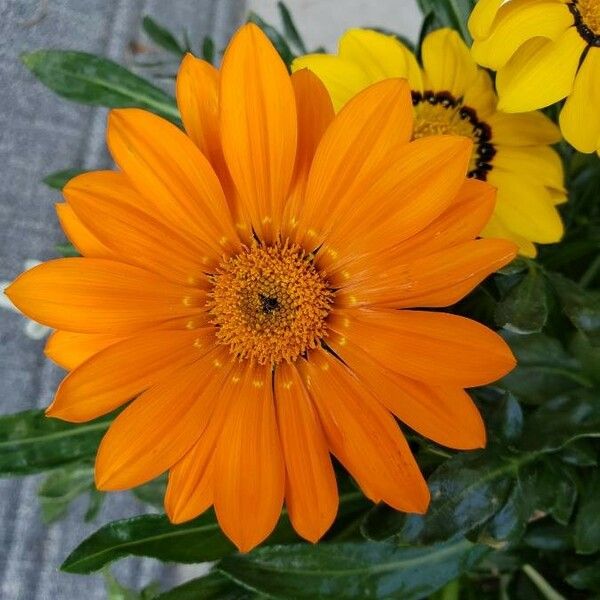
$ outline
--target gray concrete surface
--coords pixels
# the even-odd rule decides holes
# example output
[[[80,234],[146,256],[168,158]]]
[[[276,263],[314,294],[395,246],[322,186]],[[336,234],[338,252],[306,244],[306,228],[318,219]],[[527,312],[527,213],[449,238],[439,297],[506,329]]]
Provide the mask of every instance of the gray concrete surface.
[[[76,49],[100,54],[131,66],[134,60],[130,43],[146,46],[147,41],[140,32],[142,15],[150,14],[176,31],[186,28],[192,40],[199,43],[205,34],[212,34],[220,48],[243,17],[245,2],[233,0],[0,0],[0,281],[12,280],[23,269],[27,261],[48,259],[56,255],[55,245],[63,240],[52,206],[60,196],[39,182],[45,174],[68,167],[101,168],[109,165],[104,142],[105,110],[78,105],[59,98],[36,81],[18,61],[20,53],[42,48]],[[146,508],[127,494],[110,495],[95,523],[84,524],[85,502],[79,500],[66,520],[48,526],[42,525],[36,492],[41,478],[32,477],[24,479],[0,480],[0,600],[99,600],[106,597],[101,576],[83,577],[59,573],[58,567],[67,554],[83,539],[102,524],[112,520],[138,514]],[[45,331],[27,321],[3,303],[0,307],[0,412],[4,414],[47,405],[63,373],[45,359],[42,353]],[[150,560],[128,559],[116,565],[114,572],[124,584],[137,588],[159,579],[166,588],[182,577],[179,569]]]

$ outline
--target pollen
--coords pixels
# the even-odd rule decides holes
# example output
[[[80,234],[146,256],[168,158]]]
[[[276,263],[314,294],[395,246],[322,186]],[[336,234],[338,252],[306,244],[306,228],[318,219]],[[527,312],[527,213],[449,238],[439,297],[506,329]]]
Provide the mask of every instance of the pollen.
[[[469,166],[469,177],[486,180],[488,172],[492,169],[492,160],[497,152],[491,142],[491,128],[485,122],[480,121],[475,110],[463,104],[461,99],[456,99],[448,92],[438,92],[426,91],[422,93],[413,92],[413,102],[415,113],[415,118],[413,135],[414,139],[435,135],[457,135],[471,138],[474,142],[474,147]]]
[[[277,364],[283,361],[292,362],[308,350],[317,347],[327,334],[327,319],[333,304],[334,294],[327,282],[314,263],[313,257],[294,244],[280,242],[269,245],[256,244],[223,261],[213,277],[213,288],[209,295],[208,306],[213,323],[217,328],[217,338],[220,343],[229,346],[231,352],[240,359],[248,359],[261,364]]]

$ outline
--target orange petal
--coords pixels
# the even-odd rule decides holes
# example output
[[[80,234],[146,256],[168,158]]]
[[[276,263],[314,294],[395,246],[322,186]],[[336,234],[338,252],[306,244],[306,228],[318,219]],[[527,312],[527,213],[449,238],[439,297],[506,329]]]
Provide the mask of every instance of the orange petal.
[[[201,312],[206,300],[206,293],[199,289],[177,285],[140,268],[111,260],[89,258],[66,258],[46,262],[22,274],[6,289],[6,293],[14,304],[25,314],[36,321],[57,329],[85,333],[109,333],[118,335],[131,333],[149,326],[179,317],[194,317]]]
[[[176,81],[176,89],[177,103],[186,132],[215,168],[214,156],[222,155],[219,133],[218,121],[219,105],[219,72],[215,67],[206,61],[197,58],[188,52],[181,62]]]
[[[284,204],[291,180],[295,157],[297,138],[296,113],[294,94],[287,70],[277,52],[263,32],[256,25],[248,24],[238,30],[229,44],[224,56],[221,71],[220,104],[220,125],[223,150],[228,167],[240,197],[241,210],[258,236],[265,241],[272,241],[280,226]]]
[[[485,428],[478,409],[463,389],[446,386],[435,386],[413,380],[389,371],[374,360],[358,345],[341,336],[333,334],[327,341],[354,373],[358,376],[362,383],[384,406],[414,430],[435,442],[454,449],[472,449],[484,447],[486,439]]]
[[[332,315],[330,327],[342,336],[362,346],[377,361],[390,370],[410,378],[436,385],[471,387],[490,383],[507,374],[515,365],[515,359],[508,345],[498,334],[478,323],[466,318],[450,314],[419,311],[382,309],[377,310],[354,309],[343,311],[337,311]]]
[[[464,182],[472,150],[472,142],[466,138],[451,136],[429,136],[400,147],[388,163],[372,176],[368,186],[354,191],[348,204],[341,202],[331,216],[331,220],[335,222],[335,227],[327,237],[324,247],[320,249],[318,261],[321,266],[332,264],[337,266],[362,254],[389,248],[414,235],[429,225],[452,204]]]
[[[65,203],[57,203],[55,206],[61,227],[66,236],[78,251],[81,255],[92,258],[113,258],[113,254],[81,221],[76,215],[71,207]]]
[[[338,507],[338,495],[335,477],[327,445],[321,425],[295,366],[284,363],[275,370],[275,393],[278,422],[286,468],[286,506],[294,529],[304,538],[314,543],[322,537],[334,521]]]
[[[44,351],[46,356],[60,366],[68,370],[72,370],[100,351],[115,343],[121,339],[108,334],[85,334],[62,331],[54,331],[48,339]]]
[[[357,207],[363,201],[362,194],[368,191],[382,174],[390,170],[391,150],[407,143],[412,135],[413,113],[410,89],[406,80],[389,79],[371,85],[349,101],[335,118],[325,133],[317,149],[309,176],[305,202],[298,215],[289,215],[299,222],[297,239],[305,241],[306,247],[312,249],[318,246],[331,227],[339,225],[338,219],[333,219],[333,210],[343,217],[349,206]]]
[[[425,512],[429,502],[428,489],[405,439],[393,418],[342,363],[325,351],[318,350],[311,353],[307,361],[300,361],[299,369],[318,410],[331,450],[357,481],[367,496],[376,501],[383,501],[398,510],[420,513]]]
[[[334,117],[333,106],[329,95],[323,83],[310,71],[305,68],[292,74],[291,78],[296,100],[298,120],[298,144],[295,165],[289,197],[285,207],[284,226],[289,226],[291,231],[296,225],[294,219],[303,203],[308,174],[317,147],[324,133]]]
[[[261,542],[271,533],[279,518],[283,502],[285,478],[284,465],[277,425],[272,390],[272,375],[270,367],[260,367],[247,363],[236,390],[232,390],[220,400],[232,402],[216,451],[214,467],[215,471],[214,505],[219,524],[224,532],[242,552],[247,552]]]
[[[196,361],[214,345],[214,327],[191,331],[159,331],[145,332],[113,344],[96,354],[73,371],[63,380],[58,389],[53,402],[46,411],[46,415],[73,422],[85,422],[110,412],[186,365]]]
[[[86,181],[75,178],[68,183],[64,191],[70,206],[86,228],[121,260],[144,268],[168,279],[184,285],[206,286],[207,282],[205,273],[216,265],[220,257],[220,253],[215,251],[214,245],[205,243],[201,240],[183,232],[179,233],[175,227],[160,221],[136,207],[114,198],[109,202],[95,193],[94,187],[88,188]]]
[[[229,210],[221,185],[210,164],[194,143],[178,128],[164,119],[144,110],[136,109],[117,109],[109,114],[107,138],[109,148],[115,161],[152,207],[156,218],[172,224],[212,245],[216,252],[237,247],[238,241]]]
[[[488,276],[510,262],[516,255],[518,247],[508,240],[472,240],[414,260],[406,263],[400,261],[382,271],[378,261],[374,261],[371,269],[360,277],[353,277],[343,289],[336,295],[336,305],[340,307],[349,307],[371,305],[399,308],[422,306],[436,307],[448,306],[457,302]]]
[[[367,253],[354,258],[350,263],[338,266],[332,265],[328,271],[328,277],[332,287],[340,288],[359,278],[364,278],[366,273],[372,273],[374,264],[381,271],[392,268],[400,262],[404,263],[439,251],[456,244],[472,240],[478,236],[488,222],[494,210],[496,194],[496,189],[487,183],[473,179],[465,179],[451,206],[430,224],[415,235],[397,244],[392,248],[387,248],[377,253]]]
[[[232,399],[226,396],[227,391],[234,389],[234,393],[238,393],[238,386],[234,383],[227,381],[219,394],[220,400],[216,405],[207,427],[198,440],[186,455],[170,469],[167,488],[165,496],[165,510],[172,523],[181,523],[196,517],[206,510],[213,503],[214,477],[214,453],[218,442],[220,438]]]
[[[142,394],[117,417],[102,440],[97,454],[95,470],[96,485],[100,490],[109,491],[128,489],[144,483],[156,477],[171,467],[185,455],[199,438],[207,425],[219,396],[224,377],[228,375],[233,365],[223,349],[217,348],[190,365],[185,367]]]

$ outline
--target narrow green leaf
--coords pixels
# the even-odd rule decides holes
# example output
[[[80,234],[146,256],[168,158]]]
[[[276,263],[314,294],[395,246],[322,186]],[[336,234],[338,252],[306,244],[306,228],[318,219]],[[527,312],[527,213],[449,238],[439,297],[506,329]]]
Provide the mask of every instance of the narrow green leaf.
[[[73,500],[83,494],[94,490],[94,472],[92,464],[73,464],[52,472],[48,476],[41,485],[38,491],[43,520],[48,524],[60,518],[65,514]]]
[[[562,525],[556,524],[549,520],[545,520],[541,522],[533,523],[528,529],[523,539],[524,543],[528,546],[539,550],[556,552],[568,549],[572,547],[573,537],[571,529]]]
[[[233,581],[217,571],[214,571],[203,577],[194,579],[183,584],[156,597],[155,600],[249,600],[253,598],[257,598],[256,594],[237,585]]]
[[[214,63],[215,55],[215,47],[214,42],[211,37],[205,36],[203,40],[202,47],[202,55],[203,59],[210,63]]]
[[[160,47],[169,52],[181,58],[185,52],[173,34],[163,26],[159,24],[149,16],[145,16],[142,22],[142,26],[145,32],[152,41]]]
[[[66,243],[58,244],[55,246],[57,253],[63,257],[75,257],[80,256],[78,250],[74,247],[72,243],[68,242],[64,242]]]
[[[70,463],[94,456],[101,438],[109,426],[112,416],[79,425],[75,425],[55,419],[47,418],[42,410],[31,410],[0,417],[0,476],[30,474],[52,469]]]
[[[495,313],[495,321],[498,326],[520,334],[536,333],[541,331],[546,323],[548,316],[548,308],[545,283],[544,279],[538,269],[531,267],[522,280],[513,287],[502,301],[497,305]]]
[[[50,174],[43,179],[43,183],[54,189],[62,190],[68,181],[76,176],[85,172],[85,171],[78,169],[71,168],[71,169],[62,170]]]
[[[167,479],[164,475],[155,479],[144,485],[131,489],[132,493],[140,500],[148,504],[162,510],[164,502],[164,497],[166,490]]]
[[[468,19],[474,5],[474,0],[417,0],[423,15],[433,15],[434,22],[432,28],[435,29],[445,27],[449,27],[457,30],[466,42],[470,44],[472,39],[468,30],[467,25]]]
[[[113,108],[122,107],[136,107],[148,109],[172,120],[179,120],[179,114],[174,99],[144,79],[132,73],[123,67],[107,59],[83,52],[54,50],[39,50],[21,55],[23,62],[39,80],[59,95],[77,102]]]
[[[273,26],[266,22],[259,16],[251,11],[248,16],[248,21],[255,24],[260,27],[270,40],[278,52],[283,61],[289,68],[295,56],[284,37]]]
[[[283,25],[284,33],[287,38],[295,47],[299,54],[307,54],[308,52],[303,40],[296,27],[290,12],[284,2],[278,1],[277,5]]]
[[[426,597],[478,563],[488,551],[484,546],[475,545],[464,539],[459,539],[440,545],[421,548],[399,548],[391,544],[370,542],[358,543],[278,546],[261,548],[247,554],[232,555],[222,560],[216,567],[237,582],[253,590],[266,594],[270,597],[288,600],[307,599],[364,600],[390,598],[413,600]]]
[[[73,573],[89,573],[100,569],[107,564],[122,557],[133,555],[153,557],[161,560],[188,563],[214,561],[235,551],[235,547],[221,531],[213,511],[208,511],[197,519],[180,525],[172,525],[165,515],[144,515],[110,523],[101,528],[81,543],[67,558],[61,567],[62,570]],[[269,539],[268,543],[287,543],[298,539],[287,517],[287,513],[283,511],[279,524]],[[357,507],[364,506],[364,497],[358,492],[351,492],[340,496],[339,516],[356,511]]]

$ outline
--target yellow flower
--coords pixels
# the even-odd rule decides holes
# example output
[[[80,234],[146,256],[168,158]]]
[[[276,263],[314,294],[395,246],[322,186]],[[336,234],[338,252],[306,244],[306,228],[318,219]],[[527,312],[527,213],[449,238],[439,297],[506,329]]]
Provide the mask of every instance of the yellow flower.
[[[558,154],[548,146],[560,139],[558,128],[540,112],[512,115],[497,111],[497,100],[490,77],[484,70],[477,67],[466,46],[457,33],[449,29],[441,29],[426,36],[422,49],[422,70],[413,54],[394,37],[369,30],[354,29],[345,33],[340,40],[338,55],[312,54],[294,60],[293,69],[309,68],[323,81],[337,110],[359,91],[377,81],[391,77],[407,77],[412,91],[415,119],[414,139],[439,134],[456,134],[472,138],[474,143],[469,170],[469,177],[487,181],[498,188],[497,202],[494,214],[482,233],[483,237],[503,237],[518,243],[521,255],[536,256],[535,243],[553,243],[561,238],[563,229],[556,205],[566,200],[561,161]]]
[[[496,81],[502,110],[509,112],[521,112],[546,107],[567,97],[560,116],[560,124],[563,135],[578,151],[589,153],[596,151],[600,154],[600,2],[596,0],[546,0],[542,2],[535,0],[480,0],[475,7],[469,21],[469,27],[474,39],[472,54],[477,62],[498,72]]]

